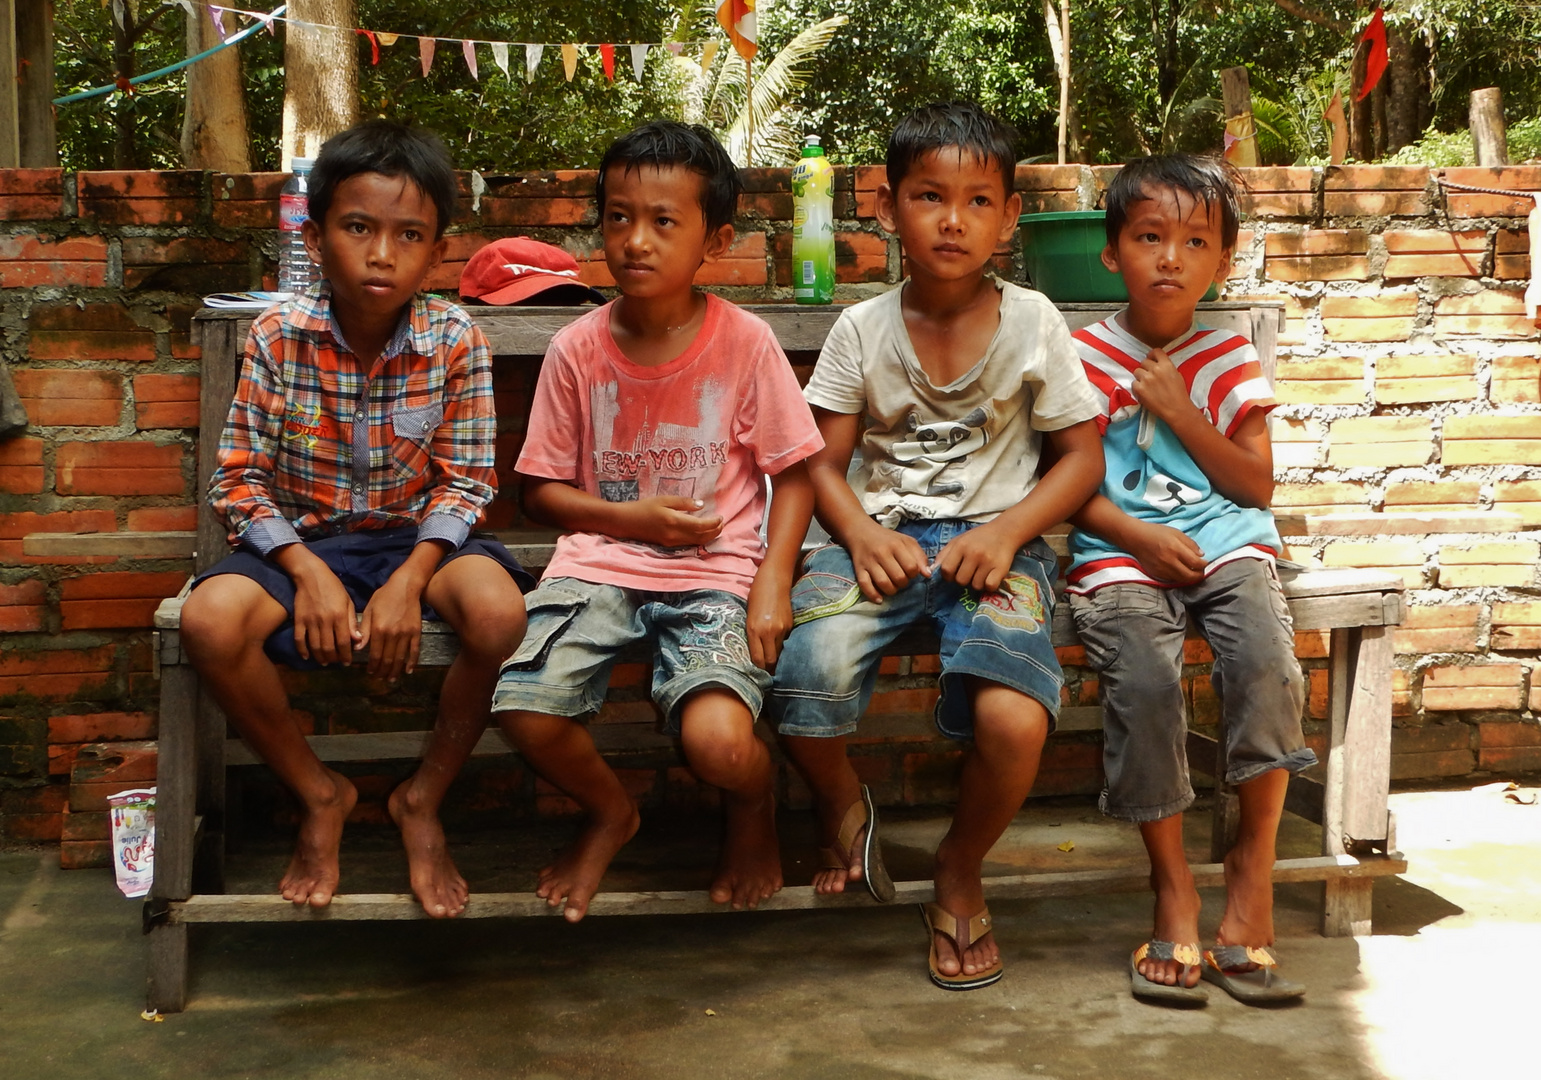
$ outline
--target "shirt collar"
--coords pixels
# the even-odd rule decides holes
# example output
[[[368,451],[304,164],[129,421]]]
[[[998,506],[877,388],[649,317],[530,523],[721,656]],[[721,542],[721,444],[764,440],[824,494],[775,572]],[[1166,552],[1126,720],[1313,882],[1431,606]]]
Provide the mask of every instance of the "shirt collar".
[[[319,284],[296,296],[291,301],[289,321],[298,330],[318,335],[329,334],[341,349],[352,352],[333,316],[330,283],[323,278]],[[427,297],[418,292],[409,303],[391,339],[382,353],[382,358],[389,358],[409,349],[421,355],[430,355],[434,352]]]

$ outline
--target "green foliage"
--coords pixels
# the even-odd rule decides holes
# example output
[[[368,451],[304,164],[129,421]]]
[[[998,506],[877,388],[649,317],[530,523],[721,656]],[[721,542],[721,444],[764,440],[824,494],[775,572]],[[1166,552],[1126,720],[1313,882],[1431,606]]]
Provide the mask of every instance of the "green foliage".
[[[1402,148],[1398,153],[1387,158],[1387,164],[1426,165],[1432,167],[1456,167],[1475,165],[1475,152],[1470,131],[1440,132],[1431,127],[1418,142]],[[1518,163],[1541,159],[1541,116],[1507,125],[1506,136],[1509,161]]]

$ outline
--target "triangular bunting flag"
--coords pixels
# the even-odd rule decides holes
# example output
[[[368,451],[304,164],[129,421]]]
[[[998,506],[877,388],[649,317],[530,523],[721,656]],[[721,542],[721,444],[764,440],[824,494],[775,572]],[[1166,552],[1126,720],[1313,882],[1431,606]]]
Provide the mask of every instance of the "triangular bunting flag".
[[[614,82],[615,54],[615,44],[599,44],[599,50],[602,62],[602,67],[607,80]]]
[[[493,56],[495,63],[505,76],[509,75],[508,58],[508,42],[495,41],[490,43]]]
[[[718,0],[717,15],[719,23],[727,34],[737,53],[747,61],[755,58],[757,51],[757,30],[755,8],[756,0]]]
[[[576,44],[561,44],[561,50],[566,80],[570,82],[574,77],[578,60],[578,48]]]
[[[375,33],[366,29],[357,29],[355,33],[368,39],[371,49],[371,66],[378,66],[380,59],[380,55],[378,42]]]
[[[1369,43],[1364,79],[1355,100],[1360,102],[1373,91],[1388,67],[1388,42],[1382,9],[1377,7],[1358,41]]]
[[[700,65],[703,76],[709,71],[714,60],[720,44],[714,40],[709,40],[703,46]]]
[[[432,37],[419,37],[419,49],[422,72],[425,79],[428,75],[434,58],[436,46],[436,39]]]
[[[226,9],[218,6],[211,6],[208,9],[210,20],[215,30],[220,37],[221,41],[225,41],[228,36],[224,23],[223,17]]]
[[[536,71],[543,53],[544,45],[540,44],[525,44],[525,63],[527,83],[533,83]]]
[[[643,80],[644,75],[645,59],[650,46],[646,44],[631,44],[630,48],[631,58],[636,81],[640,84]]]
[[[399,39],[399,35],[395,33],[383,32],[376,32],[375,35],[380,44],[388,47],[394,45]]]
[[[664,45],[670,53],[676,56],[682,55],[683,50],[683,43],[675,42],[669,42]]]
[[[470,39],[464,39],[461,44],[466,63],[474,80],[479,80],[478,68],[474,41]]]

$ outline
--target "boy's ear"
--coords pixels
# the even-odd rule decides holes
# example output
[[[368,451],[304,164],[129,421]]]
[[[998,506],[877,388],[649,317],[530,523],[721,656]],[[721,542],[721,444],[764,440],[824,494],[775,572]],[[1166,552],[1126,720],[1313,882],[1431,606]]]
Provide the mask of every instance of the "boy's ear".
[[[1214,279],[1214,285],[1221,286],[1227,278],[1233,265],[1234,248],[1228,247],[1223,250],[1222,257]]]
[[[735,231],[732,223],[721,225],[717,230],[707,235],[703,252],[703,263],[715,262],[722,258],[729,250],[735,237]]]
[[[885,181],[879,185],[876,194],[876,203],[875,216],[881,228],[888,233],[897,233],[897,192]]]
[[[1101,261],[1106,269],[1115,274],[1121,273],[1116,250],[1112,244],[1107,244],[1103,249],[1100,256]]]
[[[1000,244],[1006,244],[1010,242],[1017,228],[1018,219],[1022,212],[1022,199],[1020,193],[1013,191],[1008,195],[1005,204],[1005,219],[1002,224],[1002,229],[998,239]]]
[[[301,231],[305,247],[312,261],[318,266],[323,266],[320,244],[321,238],[321,227],[315,220],[307,217],[302,223]]]

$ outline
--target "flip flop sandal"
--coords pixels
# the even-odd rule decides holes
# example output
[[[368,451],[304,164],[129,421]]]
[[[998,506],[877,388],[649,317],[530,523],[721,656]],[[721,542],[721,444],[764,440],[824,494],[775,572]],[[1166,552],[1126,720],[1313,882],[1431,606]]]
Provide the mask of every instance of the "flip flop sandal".
[[[994,984],[1002,978],[1004,971],[1003,965],[998,961],[991,969],[973,974],[946,975],[939,970],[935,934],[942,933],[952,940],[960,953],[991,930],[992,923],[987,906],[966,921],[955,916],[934,902],[920,905],[920,910],[928,931],[929,953],[928,959],[930,979],[938,987],[949,990],[974,990]]]
[[[1191,987],[1184,985],[1189,971],[1202,966],[1202,958],[1196,944],[1182,944],[1152,939],[1133,951],[1130,960],[1131,992],[1137,999],[1170,1004],[1202,1004],[1208,1001],[1207,991],[1196,985]],[[1155,982],[1144,977],[1138,970],[1138,963],[1147,958],[1159,961],[1175,960],[1182,965],[1180,983],[1173,985]]]
[[[861,785],[861,802],[851,804],[839,828],[835,846],[820,848],[821,868],[849,870],[851,860],[850,856],[857,832],[865,828],[861,852],[863,872],[862,880],[873,897],[884,904],[893,900],[895,893],[895,886],[883,863],[876,811],[868,786]]]
[[[1273,970],[1279,962],[1267,948],[1218,944],[1203,953],[1204,965],[1201,970],[1201,978],[1219,986],[1243,1004],[1265,1004],[1293,1000],[1304,997],[1306,986],[1279,977]],[[1258,965],[1254,971],[1239,972],[1233,970],[1249,964]]]

